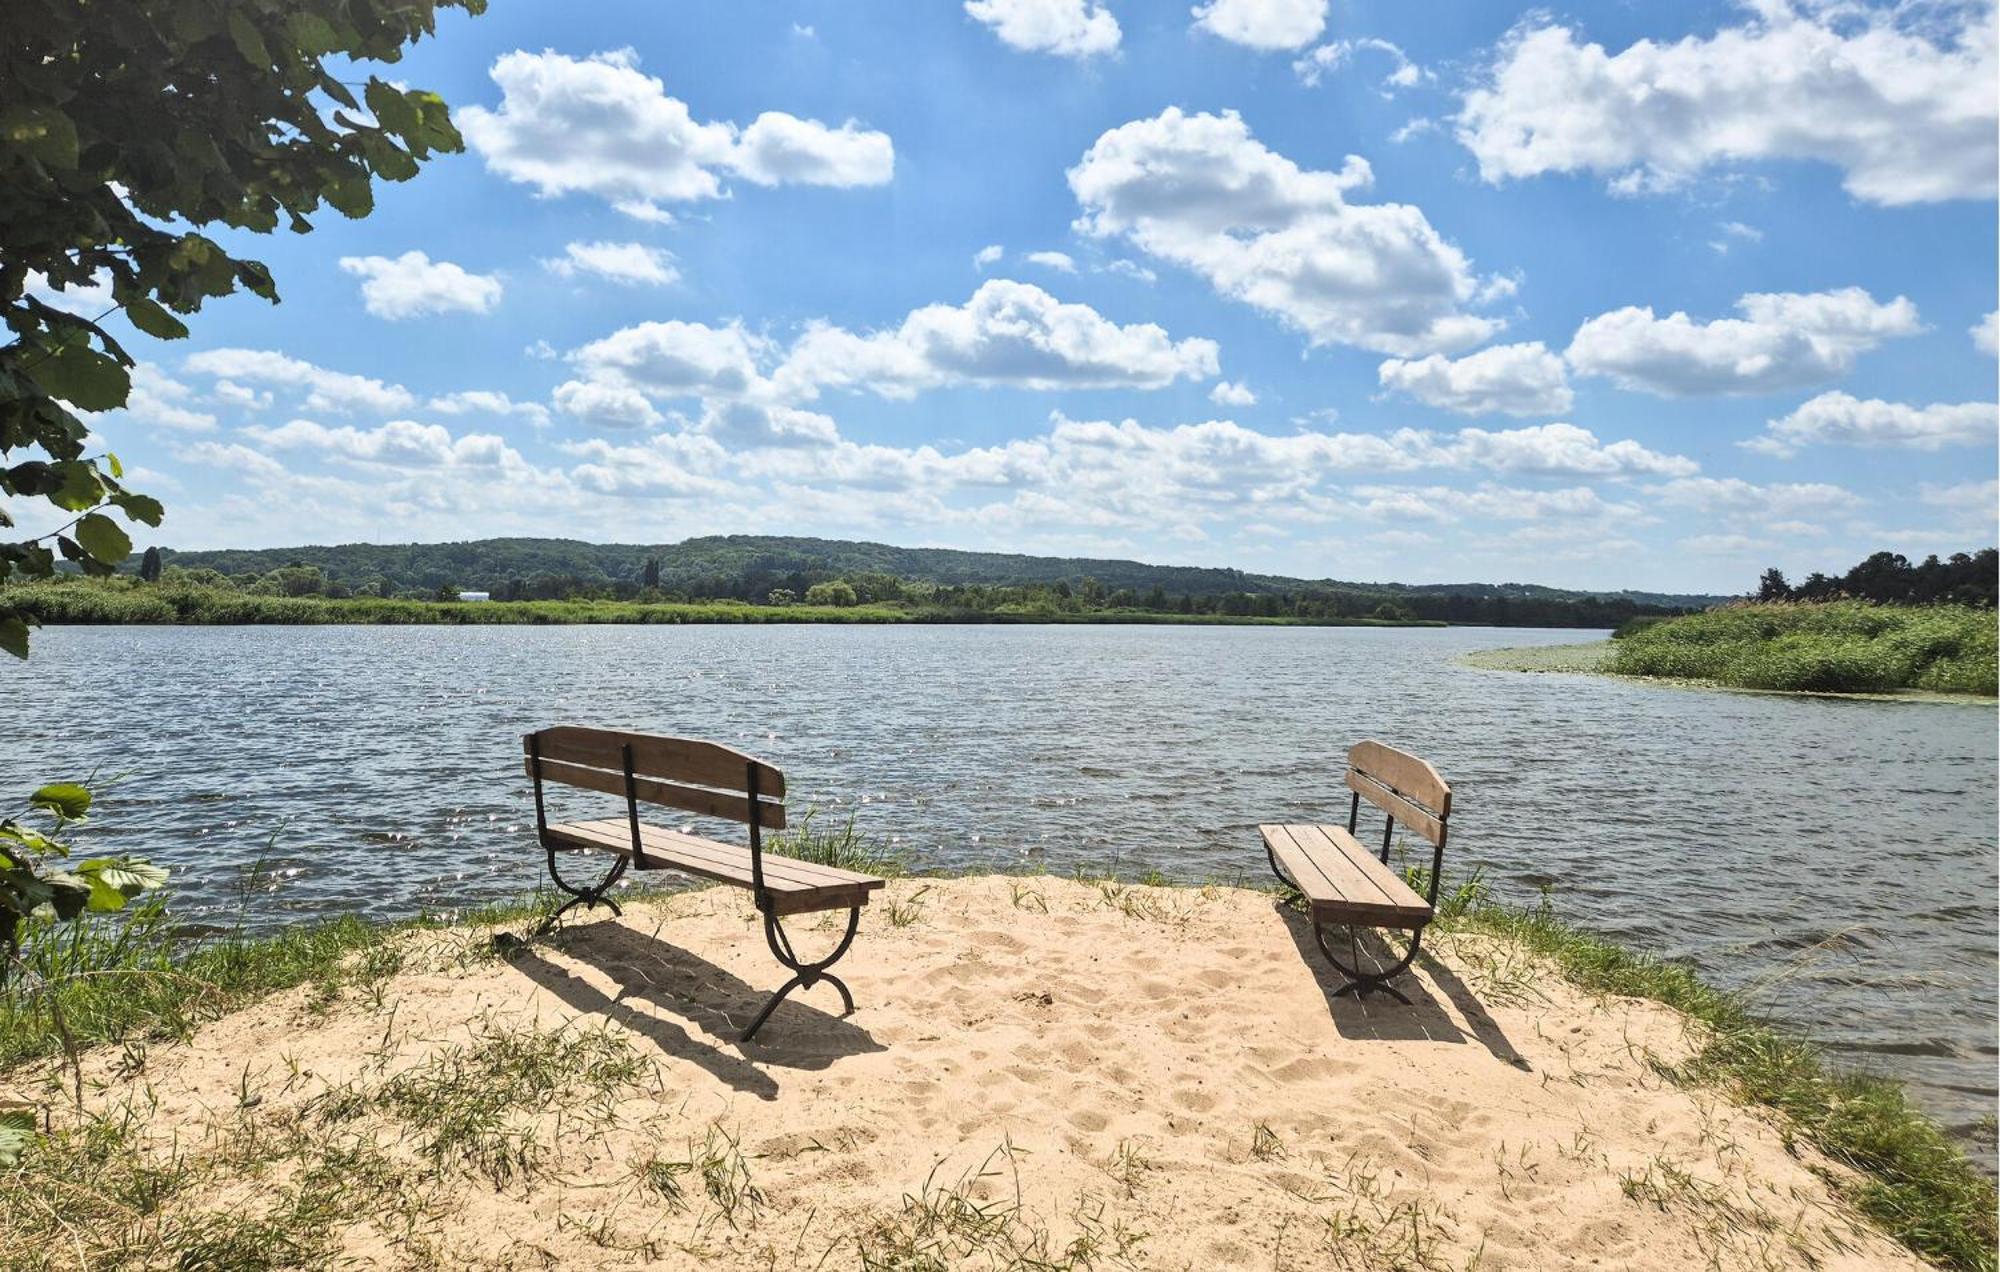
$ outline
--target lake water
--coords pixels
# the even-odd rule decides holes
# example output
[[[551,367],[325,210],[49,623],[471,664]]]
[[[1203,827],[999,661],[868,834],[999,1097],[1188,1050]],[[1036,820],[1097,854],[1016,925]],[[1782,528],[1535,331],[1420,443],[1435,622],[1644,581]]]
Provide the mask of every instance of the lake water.
[[[518,735],[551,722],[594,723],[713,738],[759,754],[787,770],[793,816],[810,807],[900,845],[921,865],[1106,869],[1262,878],[1258,820],[1345,817],[1340,757],[1349,742],[1371,736],[1428,756],[1455,787],[1449,869],[1482,868],[1503,898],[1531,902],[1546,885],[1560,914],[1622,941],[1689,958],[1722,984],[1755,985],[1764,1008],[1803,1025],[1849,1059],[1906,1077],[1920,1100],[1959,1130],[1994,1110],[1996,1053],[1996,731],[1992,707],[1746,695],[1472,669],[1454,661],[1469,649],[1587,639],[1577,631],[1149,627],[48,628],[37,635],[33,663],[0,665],[15,728],[0,744],[11,800],[41,782],[91,772],[130,775],[100,804],[95,847],[144,854],[173,869],[182,914],[258,924],[353,910],[384,918],[521,892],[541,871]],[[260,859],[269,871],[246,907],[243,873]]]

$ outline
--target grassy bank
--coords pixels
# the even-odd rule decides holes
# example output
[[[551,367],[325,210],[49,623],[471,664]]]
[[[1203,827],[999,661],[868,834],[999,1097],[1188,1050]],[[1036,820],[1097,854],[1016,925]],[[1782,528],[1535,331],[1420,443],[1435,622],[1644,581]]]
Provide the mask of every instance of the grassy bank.
[[[1537,979],[1552,975],[1594,994],[1626,996],[1663,1003],[1696,1022],[1696,1045],[1687,1057],[1661,1072],[1672,1082],[1714,1090],[1770,1112],[1787,1134],[1855,1172],[1830,1179],[1865,1214],[1912,1249],[1944,1267],[1984,1271],[1994,1268],[1994,1187],[1936,1124],[1910,1105],[1897,1083],[1840,1073],[1808,1041],[1762,1022],[1741,999],[1706,985],[1684,966],[1622,949],[1564,923],[1546,906],[1523,910],[1494,902],[1475,879],[1454,888],[1435,931],[1444,942],[1498,951],[1492,981],[1532,996]],[[27,950],[31,963],[58,988],[28,1000],[16,988],[0,998],[0,1072],[21,1076],[65,1048],[50,1008],[55,1007],[72,1046],[122,1048],[115,1066],[144,1072],[148,1048],[186,1038],[202,1024],[280,990],[308,984],[307,1015],[354,996],[379,995],[419,948],[426,970],[475,967],[502,955],[483,932],[496,925],[524,931],[548,903],[541,897],[459,916],[378,927],[348,919],[253,939],[226,937],[195,944],[173,959],[161,954],[165,918],[158,909],[142,911],[133,927],[96,926],[80,941],[41,932]],[[0,1212],[21,1217],[42,1240],[58,1241],[63,1224],[123,1223],[131,1218],[76,1213],[35,1200],[77,1194],[77,1170],[98,1170],[118,1179],[123,1130],[98,1119],[30,1147],[21,1170],[0,1174]],[[591,1056],[515,1054],[517,1040],[497,1037],[454,1059],[453,1098],[488,1120],[502,1118],[513,1103],[582,1079],[564,1065],[593,1063]],[[254,1232],[159,1232],[154,1254],[243,1255],[239,1267],[284,1264],[286,1250],[308,1249],[311,1225],[328,1220],[310,1207]],[[894,874],[896,866],[847,830],[815,833],[810,826],[788,846],[796,854]],[[134,1175],[127,1202],[142,1218],[164,1195],[159,1177]],[[1138,915],[1149,904],[1136,888],[1104,884]],[[437,1129],[496,1144],[478,1124]],[[590,1035],[565,1035],[562,1047],[594,1047]],[[555,1035],[536,1035],[519,1046],[556,1047]],[[533,1091],[514,1091],[524,1074],[538,1075]],[[398,1087],[383,1097],[418,1099],[421,1093]],[[28,1217],[61,1212],[61,1223]],[[900,926],[891,904],[885,921]]]
[[[1994,696],[2000,656],[2000,635],[1994,611],[1951,606],[1901,607],[1845,601],[1825,603],[1772,603],[1735,605],[1644,626],[1621,637],[1603,669],[1617,674],[1701,681],[1730,687],[1817,692],[1884,692],[1907,689]]]
[[[651,602],[606,600],[482,602],[430,601],[368,597],[278,596],[187,584],[145,584],[133,579],[93,580],[75,579],[5,588],[6,599],[43,624],[170,625],[450,625],[912,623],[1059,623],[1302,626],[1446,626],[1442,621],[1365,618],[1311,618],[1182,613],[1137,609],[1105,609],[1080,612],[1018,607],[978,610],[899,602],[837,606],[795,604],[761,605],[737,601]]]
[[[1465,664],[1490,670],[1572,674],[1604,672],[1616,650],[1609,640],[1588,643],[1517,647],[1472,651],[1460,657]]]

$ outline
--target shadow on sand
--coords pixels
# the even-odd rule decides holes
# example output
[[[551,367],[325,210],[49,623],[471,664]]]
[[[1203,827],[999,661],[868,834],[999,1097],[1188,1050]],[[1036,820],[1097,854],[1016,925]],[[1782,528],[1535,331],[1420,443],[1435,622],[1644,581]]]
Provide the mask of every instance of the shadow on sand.
[[[510,944],[503,954],[511,966],[578,1012],[603,1016],[652,1041],[666,1055],[698,1065],[737,1090],[774,1100],[780,1091],[773,1069],[821,1070],[844,1057],[884,1050],[864,1028],[802,1002],[799,990],[781,1004],[752,1043],[735,1039],[789,973],[773,962],[772,986],[761,989],[688,951],[612,920],[563,929],[552,948],[605,974],[618,989],[611,996],[528,944]],[[813,994],[835,997],[831,987],[814,987]]]
[[[1385,994],[1334,996],[1346,982],[1317,947],[1309,919],[1281,902],[1275,907],[1326,999],[1332,1021],[1342,1037],[1363,1040],[1425,1040],[1442,1043],[1465,1043],[1475,1039],[1500,1061],[1525,1070],[1528,1064],[1473,992],[1453,970],[1427,952],[1420,952],[1411,970],[1394,982],[1412,1000],[1408,1007]],[[1388,967],[1400,957],[1377,931],[1362,929],[1351,932],[1359,967]],[[1457,1011],[1457,1018],[1441,1004],[1432,989],[1442,993]],[[1329,939],[1339,950],[1340,934],[1330,930]]]

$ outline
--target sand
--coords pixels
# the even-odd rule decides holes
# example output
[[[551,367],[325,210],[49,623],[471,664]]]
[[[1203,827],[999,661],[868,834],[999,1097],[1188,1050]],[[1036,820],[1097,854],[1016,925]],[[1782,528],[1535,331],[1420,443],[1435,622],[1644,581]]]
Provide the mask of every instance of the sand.
[[[899,1267],[1875,1269],[1924,1266],[1855,1217],[1821,1177],[1833,1172],[1764,1117],[1661,1075],[1690,1049],[1685,1021],[1653,1003],[1582,996],[1509,948],[1482,938],[1445,938],[1405,984],[1415,1006],[1341,996],[1300,921],[1254,890],[1125,888],[1048,878],[893,881],[841,967],[860,1008],[845,1020],[827,986],[789,1001],[750,1045],[732,1039],[780,977],[743,893],[720,888],[629,906],[623,920],[594,919],[510,962],[484,957],[479,934],[423,933],[405,937],[403,970],[333,999],[302,988],[205,1026],[189,1045],[155,1045],[136,1074],[128,1054],[91,1057],[92,1106],[144,1105],[153,1152],[207,1153],[230,1164],[205,1204],[243,1215],[336,1177],[352,1198],[333,1237],[354,1267]],[[478,1062],[565,1040],[630,1067],[500,1113],[478,1151],[442,1147],[451,1095],[476,1094]],[[335,1148],[375,1164],[308,1176]],[[834,935],[807,922],[798,943],[818,949]]]

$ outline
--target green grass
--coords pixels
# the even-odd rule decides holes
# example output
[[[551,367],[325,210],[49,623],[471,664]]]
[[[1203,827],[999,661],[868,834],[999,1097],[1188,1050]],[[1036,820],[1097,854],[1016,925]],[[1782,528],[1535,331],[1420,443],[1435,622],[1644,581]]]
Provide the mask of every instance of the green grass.
[[[794,825],[767,838],[764,845],[768,851],[800,860],[883,877],[897,877],[907,872],[907,860],[903,854],[857,833],[852,815],[835,827],[819,823],[817,812],[808,812]]]
[[[199,1025],[271,993],[310,983],[320,1003],[383,981],[401,968],[396,937],[415,930],[508,922],[545,913],[551,900],[540,895],[456,914],[382,925],[349,915],[250,938],[232,933],[199,940],[178,940],[163,897],[157,896],[125,913],[61,925],[39,918],[23,925],[22,966],[0,986],[0,1073],[65,1051],[66,1044],[81,1049],[105,1044],[141,1048],[153,1041],[186,1039]]]
[[[5,587],[6,599],[43,624],[166,625],[439,625],[714,624],[1057,623],[1298,626],[1445,626],[1437,620],[1316,619],[1120,610],[1073,612],[1027,608],[972,610],[897,602],[849,606],[763,605],[731,600],[696,602],[648,602],[608,600],[481,602],[267,595],[182,583],[144,584],[132,578],[66,579]]]
[[[2000,660],[2000,632],[1994,611],[1951,606],[1901,607],[1842,600],[1828,603],[1767,603],[1732,605],[1647,626],[1622,635],[1604,670],[1626,675],[1683,679],[1741,688],[1820,692],[1883,692],[1911,690],[1994,696]]]

